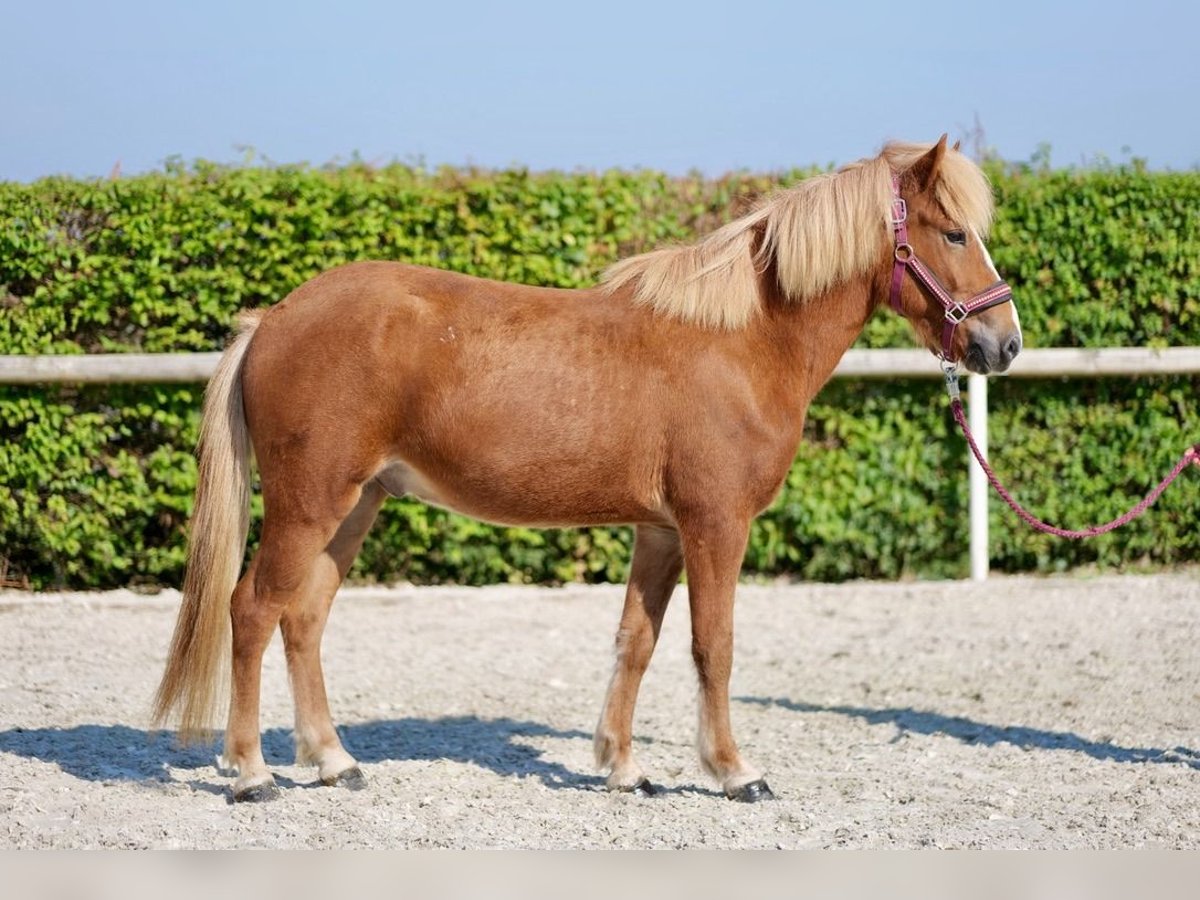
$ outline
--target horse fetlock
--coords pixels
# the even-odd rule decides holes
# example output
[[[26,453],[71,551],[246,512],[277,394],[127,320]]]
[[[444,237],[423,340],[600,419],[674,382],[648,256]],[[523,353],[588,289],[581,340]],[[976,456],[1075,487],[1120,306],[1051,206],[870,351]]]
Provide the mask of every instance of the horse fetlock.
[[[610,771],[605,783],[609,791],[636,793],[643,796],[648,796],[654,793],[654,789],[633,757],[628,740],[623,742],[614,734],[602,727],[597,732],[594,739],[594,749],[597,768]]]
[[[260,751],[239,752],[236,748],[227,746],[224,752],[216,758],[216,765],[219,772],[227,776],[236,776],[233,786],[233,797],[236,802],[258,802],[275,799],[279,793],[274,778],[263,759]]]
[[[601,770],[609,769],[614,766],[617,756],[617,741],[611,733],[601,727],[594,735],[593,746],[594,757],[597,768]]]
[[[302,740],[298,738],[295,743],[294,761],[297,766],[319,766],[321,759],[321,754],[319,748],[312,747]]]
[[[736,750],[728,748],[723,752],[718,752],[703,730],[698,743],[699,758],[703,769],[719,783],[728,798],[743,800],[751,800],[751,798],[741,796],[748,785],[760,783],[768,796],[771,792],[763,780],[763,773],[745,761]],[[765,797],[756,797],[755,799],[765,799]]]
[[[336,736],[331,733],[324,737],[315,731],[307,735],[298,725],[295,735],[295,763],[299,766],[314,766],[318,768],[321,780],[326,783],[332,783],[340,773],[357,767],[357,761],[345,750]]]
[[[228,777],[235,777],[238,773],[238,767],[235,761],[227,754],[221,753],[214,758],[214,765],[219,774]]]

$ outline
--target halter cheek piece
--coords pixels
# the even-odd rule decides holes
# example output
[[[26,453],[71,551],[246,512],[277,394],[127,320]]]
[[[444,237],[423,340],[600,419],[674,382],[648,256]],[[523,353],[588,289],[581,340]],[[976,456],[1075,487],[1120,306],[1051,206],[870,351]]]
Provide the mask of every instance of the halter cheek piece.
[[[1013,298],[1011,288],[1002,280],[964,301],[956,301],[938,279],[916,256],[912,246],[908,243],[906,203],[900,195],[899,176],[893,172],[891,179],[892,187],[892,224],[894,235],[894,262],[889,303],[897,312],[901,311],[900,294],[904,271],[908,271],[929,294],[941,303],[945,311],[941,357],[944,363],[955,364],[951,349],[955,328],[968,317]]]

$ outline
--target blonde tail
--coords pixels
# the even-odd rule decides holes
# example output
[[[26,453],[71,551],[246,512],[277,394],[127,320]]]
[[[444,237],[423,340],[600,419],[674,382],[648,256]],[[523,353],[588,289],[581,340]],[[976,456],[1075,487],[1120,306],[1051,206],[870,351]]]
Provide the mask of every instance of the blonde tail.
[[[241,315],[238,335],[225,352],[206,391],[199,443],[199,470],[181,604],[165,670],[154,701],[154,723],[160,726],[178,710],[180,740],[191,741],[210,738],[213,722],[227,696],[231,640],[230,612],[231,596],[239,577],[248,531],[250,444],[243,406],[241,371],[244,357],[261,318],[260,311]]]

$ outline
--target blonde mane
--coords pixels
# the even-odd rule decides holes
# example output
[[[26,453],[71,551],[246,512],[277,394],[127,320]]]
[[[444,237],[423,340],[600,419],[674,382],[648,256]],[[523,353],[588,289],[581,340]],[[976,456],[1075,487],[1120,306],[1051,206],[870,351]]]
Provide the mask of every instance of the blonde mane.
[[[754,211],[726,225],[692,245],[663,248],[615,263],[605,273],[601,284],[609,293],[632,284],[635,303],[651,306],[655,311],[707,327],[742,328],[758,308],[758,278],[773,260],[783,296],[800,303],[867,271],[878,259],[889,236],[892,171],[904,172],[932,148],[933,144],[889,143],[878,157],[854,162],[833,173],[817,175],[771,196]],[[983,171],[959,151],[945,152],[934,195],[951,219],[985,236],[991,223],[993,207],[991,188]]]

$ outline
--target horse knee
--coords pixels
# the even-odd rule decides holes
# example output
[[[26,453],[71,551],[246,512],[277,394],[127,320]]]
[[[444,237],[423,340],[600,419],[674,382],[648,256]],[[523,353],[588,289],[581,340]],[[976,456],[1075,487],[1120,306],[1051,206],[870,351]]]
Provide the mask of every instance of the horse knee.
[[[643,674],[648,667],[655,645],[655,639],[651,629],[627,630],[623,629],[618,632],[615,643],[616,658],[618,665],[639,675]]]

